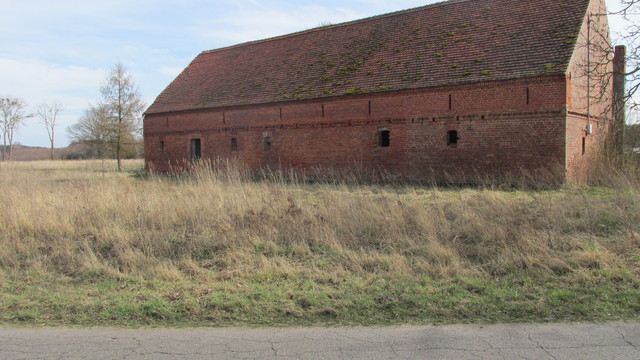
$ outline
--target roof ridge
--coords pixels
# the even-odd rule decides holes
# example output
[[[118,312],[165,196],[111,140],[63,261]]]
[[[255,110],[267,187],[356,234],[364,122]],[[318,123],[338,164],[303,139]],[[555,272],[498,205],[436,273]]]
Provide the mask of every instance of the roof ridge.
[[[589,2],[601,0],[449,0],[333,25],[310,29],[290,34],[200,53],[160,95],[149,109],[149,113],[178,110],[267,103],[291,100],[318,99],[339,96],[465,84],[489,80],[506,80],[537,76],[564,75],[576,50],[575,44],[579,36],[578,29],[584,24]]]
[[[445,0],[439,2],[418,7],[400,10],[378,15],[371,16],[359,19],[352,20],[336,24],[332,24],[324,26],[319,26],[312,28],[291,33],[285,34],[263,39],[249,41],[224,47],[204,51],[200,54],[209,54],[250,45],[285,39],[302,35],[309,33],[323,31],[330,29],[343,27],[390,17],[403,15],[409,13],[416,12],[432,8],[436,8],[454,4],[473,1],[478,1],[476,0]]]

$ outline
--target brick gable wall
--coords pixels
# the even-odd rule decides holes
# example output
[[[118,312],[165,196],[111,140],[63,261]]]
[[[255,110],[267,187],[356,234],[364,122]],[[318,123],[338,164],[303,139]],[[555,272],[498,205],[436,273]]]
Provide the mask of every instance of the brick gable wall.
[[[612,62],[608,59],[611,49],[607,17],[601,15],[607,13],[604,1],[600,0],[592,0],[586,13],[596,15],[584,17],[574,48],[572,58],[567,71],[567,104],[568,114],[566,124],[565,155],[566,162],[565,166],[567,179],[571,181],[582,182],[587,180],[593,166],[602,160],[604,145],[607,140],[611,129],[612,109],[612,75],[613,69]],[[591,115],[590,123],[593,130],[591,134],[587,134],[588,120],[588,111]],[[589,60],[587,41],[590,32],[591,55]],[[589,19],[591,20],[591,29],[587,28]]]

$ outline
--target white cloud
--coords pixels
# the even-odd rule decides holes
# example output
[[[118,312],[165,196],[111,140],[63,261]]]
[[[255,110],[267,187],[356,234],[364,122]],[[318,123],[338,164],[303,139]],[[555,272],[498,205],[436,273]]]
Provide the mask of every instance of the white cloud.
[[[76,66],[61,66],[33,59],[20,60],[0,58],[0,83],[2,87],[1,91],[32,99],[36,101],[43,101],[55,95],[62,95],[69,91],[97,91],[102,80],[105,76],[105,71],[98,69],[92,69]]]
[[[175,67],[161,66],[158,70],[158,72],[166,76],[170,81],[177,77],[184,69],[183,67]]]
[[[299,6],[287,9],[267,8],[260,6],[254,6],[248,7],[239,5],[234,14],[220,18],[201,22],[192,29],[193,33],[208,39],[229,45],[272,37],[312,28],[324,22],[338,23],[358,18],[358,13],[346,8],[337,8],[333,9],[318,5]]]
[[[32,59],[20,60],[0,58],[0,96],[7,96],[18,97],[27,101],[32,112],[41,103],[56,101],[63,105],[64,109],[59,118],[57,132],[60,145],[64,145],[68,141],[64,133],[64,129],[74,123],[90,102],[94,102],[99,96],[99,87],[105,77],[106,71],[99,69],[92,69],[76,66],[62,66]],[[38,120],[34,118],[29,120],[19,131],[16,140],[27,145],[37,144],[42,145],[47,143],[46,132],[44,128],[38,124]]]

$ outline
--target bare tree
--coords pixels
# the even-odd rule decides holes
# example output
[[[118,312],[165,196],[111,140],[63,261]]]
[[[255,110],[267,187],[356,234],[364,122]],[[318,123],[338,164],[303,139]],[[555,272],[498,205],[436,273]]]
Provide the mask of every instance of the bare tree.
[[[588,13],[588,28],[585,39],[579,39],[578,44],[586,49],[587,57],[581,67],[585,72],[589,82],[588,101],[596,107],[586,106],[589,114],[610,122],[610,131],[605,150],[609,160],[619,160],[623,152],[626,124],[631,122],[632,115],[640,109],[640,100],[637,93],[640,88],[640,17],[640,0],[619,0],[621,6],[620,10],[613,12],[606,11],[602,8]],[[613,34],[617,46],[612,46],[609,29],[606,23],[608,17],[609,24],[618,23],[625,23],[626,25],[622,32]],[[599,110],[593,115],[590,110]]]
[[[58,114],[63,110],[63,106],[55,101],[49,104],[46,103],[39,106],[35,114],[41,119],[41,123],[45,125],[48,135],[50,143],[50,159],[53,160],[54,158],[54,150],[55,130],[57,118]]]
[[[22,122],[27,118],[32,116],[25,113],[26,103],[22,99],[8,97],[8,98],[0,98],[0,113],[2,117],[0,125],[3,136],[3,142],[2,161],[5,161],[5,155],[7,151],[7,140],[9,144],[9,160],[12,160],[13,150],[13,144],[14,136]]]
[[[102,86],[101,91],[103,98],[103,103],[114,125],[114,142],[118,171],[121,171],[121,160],[123,156],[123,150],[126,145],[130,145],[131,140],[135,137],[132,135],[140,130],[140,117],[145,107],[142,97],[132,77],[121,63],[116,63],[108,76],[106,83]]]
[[[102,105],[92,106],[80,117],[77,123],[68,128],[67,131],[72,140],[76,142],[80,142],[88,145],[94,154],[99,158],[104,158],[113,151],[112,145],[114,141],[114,127],[110,118],[109,111],[106,107]]]
[[[625,153],[634,153],[640,149],[640,124],[629,124],[626,130],[625,143]]]
[[[638,17],[640,13],[640,0],[621,0],[622,8],[619,12],[612,14],[618,17],[622,16],[629,25],[626,28],[624,33],[620,35],[619,41],[627,47],[627,57],[626,61],[627,69],[625,74],[627,86],[626,85],[625,102],[629,110],[633,111],[640,106],[640,100],[636,95],[640,88],[640,18]]]

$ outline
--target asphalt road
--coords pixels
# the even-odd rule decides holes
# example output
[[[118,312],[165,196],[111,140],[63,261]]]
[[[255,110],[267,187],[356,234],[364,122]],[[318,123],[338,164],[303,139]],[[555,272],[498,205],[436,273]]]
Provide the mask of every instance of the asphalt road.
[[[640,324],[615,324],[510,325],[367,328],[304,328],[282,329],[152,329],[129,330],[108,328],[71,329],[67,328],[38,328],[34,329],[0,328],[0,360],[23,359],[279,359],[507,359],[533,359],[538,360],[591,359],[640,360]]]

